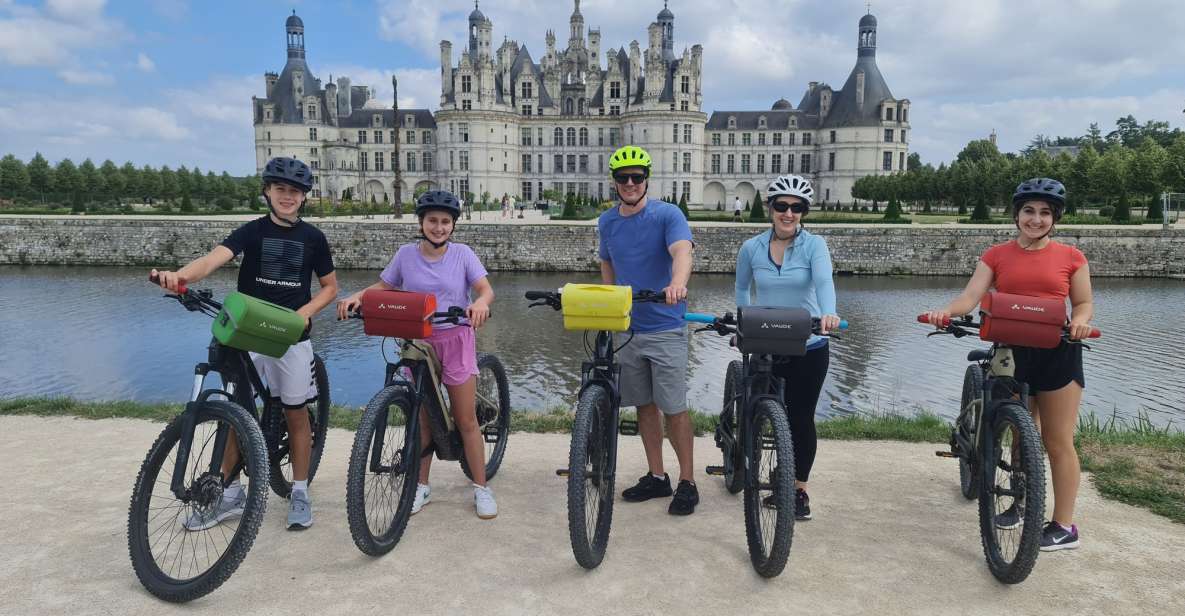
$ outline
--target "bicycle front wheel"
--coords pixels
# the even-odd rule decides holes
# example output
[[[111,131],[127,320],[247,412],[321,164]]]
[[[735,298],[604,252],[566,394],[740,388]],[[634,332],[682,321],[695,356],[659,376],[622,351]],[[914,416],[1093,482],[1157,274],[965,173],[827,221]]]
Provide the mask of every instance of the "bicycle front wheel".
[[[720,418],[721,429],[728,434],[717,435],[717,445],[722,450],[725,486],[729,493],[736,494],[744,488],[744,455],[739,446],[741,432],[739,426],[739,420],[742,411],[740,391],[743,381],[743,368],[741,360],[734,360],[728,364],[725,377],[723,406]]]
[[[979,498],[980,529],[985,557],[992,574],[1003,583],[1013,584],[1026,580],[1038,558],[1044,515],[1045,492],[1044,459],[1039,436],[1028,409],[1015,401],[999,403],[992,414],[990,442],[985,443],[982,461],[985,470],[982,474]]]
[[[775,577],[783,571],[791,549],[794,527],[794,500],[795,472],[790,430],[785,408],[779,403],[770,399],[762,399],[756,405],[753,416],[749,423],[745,453],[747,473],[744,490],[744,506],[746,537],[751,561],[756,571],[763,577]]]
[[[290,439],[287,427],[285,411],[278,407],[272,408],[267,401],[264,411],[264,433],[269,443],[269,473],[272,490],[281,498],[288,498],[291,493],[293,477],[290,456]],[[314,355],[313,377],[317,388],[318,397],[307,405],[312,441],[307,481],[311,483],[317,471],[324,449],[331,405],[327,372],[321,357]]]
[[[504,457],[510,428],[510,417],[511,411],[508,379],[505,369],[499,359],[494,355],[482,353],[478,355],[478,371],[476,389],[476,414],[479,428],[485,444],[485,476],[487,481],[491,480],[497,472]],[[463,454],[461,458],[462,468],[467,477],[472,478],[472,474],[466,459]]]
[[[170,602],[187,602],[213,592],[233,574],[252,546],[265,512],[268,485],[264,480],[267,459],[263,437],[253,417],[239,405],[224,401],[205,401],[193,413],[194,430],[187,458],[178,466],[179,447],[185,440],[185,413],[173,419],[161,433],[145,458],[134,486],[129,509],[128,548],[135,573],[146,589],[157,597]],[[233,437],[240,459],[231,478],[239,478],[241,490],[229,483],[221,470],[225,448]],[[176,483],[179,495],[170,488]]]
[[[978,364],[972,364],[966,369],[963,386],[960,412],[954,430],[973,446],[976,442],[976,432],[984,404],[983,383],[983,368]],[[969,500],[975,499],[979,492],[980,479],[978,465],[973,457],[973,450],[959,451],[960,490],[964,497]]]
[[[379,556],[392,550],[400,539],[407,525],[416,490],[420,451],[417,418],[412,400],[403,387],[388,386],[374,396],[364,412],[355,435],[347,472],[346,508],[351,534],[357,547],[368,555]]]
[[[572,430],[567,488],[568,492],[568,519],[571,544],[577,563],[588,569],[596,568],[604,559],[612,518],[615,462],[613,458],[618,427],[612,423],[613,411],[608,391],[598,385],[590,385],[580,397]]]

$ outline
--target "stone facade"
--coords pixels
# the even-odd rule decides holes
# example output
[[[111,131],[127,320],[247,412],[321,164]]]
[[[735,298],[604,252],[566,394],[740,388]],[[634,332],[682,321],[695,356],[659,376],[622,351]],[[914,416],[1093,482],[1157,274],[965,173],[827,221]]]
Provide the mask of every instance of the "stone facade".
[[[606,161],[615,148],[628,143],[646,148],[653,159],[651,194],[685,196],[692,207],[728,207],[735,195],[749,202],[776,174],[796,173],[813,179],[818,201],[849,202],[854,180],[867,175],[904,171],[909,137],[909,100],[893,98],[875,62],[877,21],[871,14],[860,19],[856,64],[841,90],[811,81],[797,108],[782,98],[768,111],[718,111],[709,116],[703,112],[703,49],[699,44],[675,53],[675,15],[665,6],[648,26],[645,50],[637,41],[602,54],[600,29],[586,29],[579,0],[575,0],[566,47],[558,48],[554,31],[545,33],[546,49],[536,63],[526,46],[510,39],[493,49],[493,23],[476,6],[468,21],[468,41],[454,65],[452,41],[441,41],[441,93],[439,110],[402,110],[371,98],[370,90],[343,77],[322,86],[305,61],[304,24],[294,13],[285,23],[288,59],[282,73],[265,73],[265,97],[253,99],[257,169],[273,156],[286,155],[308,161],[319,177],[312,196],[337,199],[348,193],[361,200],[410,199],[417,189],[438,188],[497,199],[506,194],[530,201],[541,199],[544,190],[607,198],[614,196]]]
[[[224,221],[146,220],[63,217],[59,218],[0,218],[0,265],[109,265],[176,266],[206,253],[242,222]],[[810,229],[828,241],[837,274],[970,275],[985,248],[1013,237],[1015,232],[1005,228],[884,226],[880,227],[812,226]],[[592,225],[504,225],[460,223],[456,238],[472,247],[489,270],[597,272],[596,226]],[[1124,229],[1079,227],[1057,230],[1057,240],[1078,246],[1090,260],[1092,275],[1107,277],[1152,277],[1185,276],[1185,230]],[[417,234],[415,225],[373,222],[315,222],[327,234],[337,266],[344,269],[380,269],[386,265],[398,246],[413,240]],[[695,272],[729,273],[735,271],[735,256],[742,242],[767,227],[763,225],[704,225],[691,228],[697,245],[694,257]]]

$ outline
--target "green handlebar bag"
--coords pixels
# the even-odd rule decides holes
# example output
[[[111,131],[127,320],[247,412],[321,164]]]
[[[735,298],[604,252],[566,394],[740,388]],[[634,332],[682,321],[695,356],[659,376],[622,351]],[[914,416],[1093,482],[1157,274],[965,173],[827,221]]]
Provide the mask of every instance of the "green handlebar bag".
[[[291,345],[299,341],[305,330],[305,320],[300,314],[293,310],[234,291],[225,297],[221,311],[215,318],[212,328],[213,335],[221,344],[234,348],[278,358],[283,356]]]

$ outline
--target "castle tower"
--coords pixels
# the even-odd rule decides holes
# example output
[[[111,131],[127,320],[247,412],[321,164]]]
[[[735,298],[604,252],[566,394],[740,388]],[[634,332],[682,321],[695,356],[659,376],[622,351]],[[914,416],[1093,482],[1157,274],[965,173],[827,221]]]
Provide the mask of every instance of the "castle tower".
[[[294,9],[292,15],[287,18],[285,27],[287,36],[287,57],[305,59],[304,29],[303,22],[295,13]]]
[[[664,9],[658,13],[656,21],[661,30],[661,50],[663,60],[668,63],[674,60],[673,46],[674,40],[674,15],[669,9],[665,0],[664,2]]]

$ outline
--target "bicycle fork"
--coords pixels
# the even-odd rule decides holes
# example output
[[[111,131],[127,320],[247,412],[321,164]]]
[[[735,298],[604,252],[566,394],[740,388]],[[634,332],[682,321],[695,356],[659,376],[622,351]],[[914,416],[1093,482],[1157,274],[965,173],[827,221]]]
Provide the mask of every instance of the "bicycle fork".
[[[189,488],[184,484],[197,423],[197,417],[200,406],[214,393],[225,393],[229,399],[234,393],[234,383],[226,383],[224,392],[205,392],[204,383],[210,369],[209,364],[203,363],[196,366],[190,400],[179,418],[181,434],[179,440],[177,453],[170,485],[170,489],[177,498],[183,502],[188,502],[193,498]],[[221,469],[230,428],[228,424],[219,421],[215,436],[209,465],[207,472],[212,474],[217,472],[221,478]],[[222,477],[223,485],[227,478]]]

